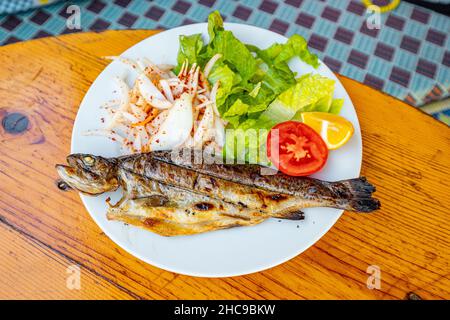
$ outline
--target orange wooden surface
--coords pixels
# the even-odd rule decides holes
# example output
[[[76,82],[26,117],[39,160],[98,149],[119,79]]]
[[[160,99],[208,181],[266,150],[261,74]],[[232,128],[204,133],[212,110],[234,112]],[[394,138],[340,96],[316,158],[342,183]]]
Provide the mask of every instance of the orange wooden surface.
[[[334,299],[403,299],[410,291],[425,299],[450,299],[450,225],[449,187],[450,153],[450,129],[445,125],[395,99],[347,78],[340,77],[356,107],[362,128],[364,152],[362,173],[379,188],[376,195],[382,202],[382,209],[374,214],[365,215],[346,213],[328,233],[310,249],[288,262],[266,271],[244,276],[219,279],[194,278],[164,271],[140,261],[122,250],[106,237],[89,216],[76,193],[60,193],[55,185],[56,174],[53,164],[63,162],[70,149],[71,131],[78,107],[86,91],[108,62],[100,58],[106,55],[116,55],[154,32],[150,31],[110,31],[103,33],[75,34],[14,44],[0,48],[0,119],[13,112],[19,112],[27,116],[30,122],[27,130],[19,134],[10,134],[0,125],[0,274],[0,298],[24,298],[47,299],[63,298],[110,299],[198,299]],[[81,273],[81,290],[69,290],[66,285],[70,265],[79,265]],[[379,266],[381,271],[381,289],[367,289],[367,268],[372,265]]]

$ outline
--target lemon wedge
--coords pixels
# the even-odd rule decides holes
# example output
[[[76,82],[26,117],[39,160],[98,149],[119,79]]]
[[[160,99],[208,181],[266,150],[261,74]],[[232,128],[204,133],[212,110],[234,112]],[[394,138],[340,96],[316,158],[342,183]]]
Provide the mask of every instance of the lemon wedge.
[[[353,126],[351,122],[341,116],[324,112],[305,112],[301,114],[302,122],[313,128],[317,132],[319,133],[329,149],[332,150],[337,149],[341,147],[349,141],[354,132]]]

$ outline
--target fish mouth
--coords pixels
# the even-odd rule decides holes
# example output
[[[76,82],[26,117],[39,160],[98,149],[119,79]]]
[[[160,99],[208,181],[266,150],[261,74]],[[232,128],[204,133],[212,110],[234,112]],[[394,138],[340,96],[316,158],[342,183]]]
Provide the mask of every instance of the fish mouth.
[[[55,167],[58,174],[62,180],[69,186],[73,189],[77,190],[82,193],[89,195],[98,195],[108,191],[113,191],[118,188],[119,184],[116,178],[107,179],[91,171],[86,169],[79,165],[72,166],[70,165],[57,164]]]

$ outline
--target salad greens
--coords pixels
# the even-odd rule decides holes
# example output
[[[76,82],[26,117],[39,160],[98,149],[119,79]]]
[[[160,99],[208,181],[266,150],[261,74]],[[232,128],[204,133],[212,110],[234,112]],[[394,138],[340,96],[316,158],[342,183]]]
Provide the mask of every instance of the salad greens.
[[[209,14],[208,23],[209,44],[204,42],[200,33],[188,36],[180,36],[180,45],[175,73],[180,70],[183,63],[187,58],[189,64],[196,63],[203,69],[210,59],[217,54],[221,55],[214,65],[208,77],[211,86],[220,81],[216,97],[216,106],[222,118],[228,122],[227,128],[239,129],[240,134],[253,134],[251,129],[264,129],[268,130],[278,123],[293,119],[299,119],[300,113],[307,111],[315,111],[339,113],[343,103],[343,99],[333,99],[334,81],[319,75],[307,74],[297,78],[295,73],[289,68],[288,63],[292,58],[297,57],[315,68],[319,67],[318,57],[309,51],[306,40],[299,35],[295,34],[289,38],[287,42],[283,44],[276,43],[265,49],[243,43],[223,27],[223,21],[218,11]],[[256,138],[258,146],[250,139],[245,139],[245,146],[228,149],[234,145],[236,138],[236,133],[226,134],[226,146],[224,150],[234,150],[234,156],[249,161],[253,150],[265,145],[267,133]],[[260,162],[264,161],[259,154],[256,159]]]

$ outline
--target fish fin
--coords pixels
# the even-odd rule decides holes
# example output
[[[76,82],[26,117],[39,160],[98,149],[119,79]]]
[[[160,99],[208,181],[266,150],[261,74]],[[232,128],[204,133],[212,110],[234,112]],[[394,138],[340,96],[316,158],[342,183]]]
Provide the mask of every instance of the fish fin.
[[[365,177],[359,177],[359,178],[344,180],[330,183],[329,187],[338,200],[337,205],[338,208],[358,212],[370,212],[380,208],[380,201],[377,199],[372,197],[372,193],[376,191],[376,187],[369,183]]]
[[[372,198],[356,198],[350,200],[347,205],[346,210],[360,212],[366,213],[374,211],[380,208],[381,206],[380,202],[378,199]]]
[[[295,210],[293,211],[289,211],[277,213],[276,215],[272,215],[273,218],[283,219],[290,220],[304,220],[304,212],[303,212],[299,210]]]
[[[332,183],[332,188],[340,191],[344,194],[350,197],[356,197],[361,198],[370,197],[372,193],[376,191],[376,187],[369,183],[365,177],[359,177],[359,178],[344,180]]]

